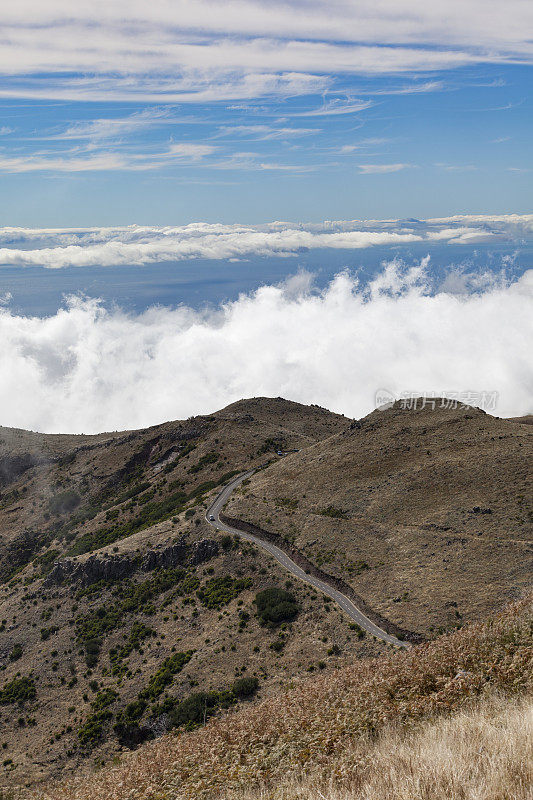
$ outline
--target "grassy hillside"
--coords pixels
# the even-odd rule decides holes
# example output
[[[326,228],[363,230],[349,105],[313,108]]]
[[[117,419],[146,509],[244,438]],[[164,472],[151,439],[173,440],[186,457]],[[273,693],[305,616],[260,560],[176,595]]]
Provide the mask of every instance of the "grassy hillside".
[[[533,565],[533,508],[530,464],[533,456],[533,430],[531,425],[490,416],[477,409],[447,409],[438,407],[404,410],[398,405],[386,411],[376,411],[324,441],[292,455],[253,476],[249,484],[233,496],[227,508],[227,514],[261,526],[288,539],[314,563],[344,579],[375,609],[400,626],[431,636],[471,620],[480,619],[509,600],[529,584]]]
[[[525,800],[529,795],[531,771],[530,743],[533,678],[533,594],[482,624],[474,624],[405,653],[400,651],[378,660],[359,661],[319,677],[303,680],[259,705],[213,720],[197,731],[164,737],[128,756],[115,766],[39,791],[32,796],[48,800],[190,800],[198,798],[262,798],[272,800],[335,798],[399,798],[443,800],[450,797]]]

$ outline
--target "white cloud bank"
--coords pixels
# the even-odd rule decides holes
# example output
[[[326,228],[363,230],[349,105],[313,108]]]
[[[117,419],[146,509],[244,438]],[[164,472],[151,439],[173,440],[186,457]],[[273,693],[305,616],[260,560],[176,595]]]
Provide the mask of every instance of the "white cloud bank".
[[[97,301],[74,299],[54,316],[45,319],[20,317],[0,307],[0,370],[0,424],[46,431],[87,432],[143,427],[166,420],[214,411],[240,398],[265,395],[318,404],[357,418],[373,409],[375,391],[383,387],[393,392],[498,391],[498,416],[519,415],[533,411],[533,269],[512,284],[490,281],[480,291],[463,294],[428,291],[423,266],[404,272],[393,262],[364,290],[346,274],[338,275],[323,292],[314,292],[307,277],[297,277],[280,286],[268,286],[212,311],[154,308],[138,316],[103,309]]]
[[[185,226],[171,227],[130,226],[117,228],[75,229],[46,229],[0,228],[0,265],[37,266],[53,269],[72,267],[138,265],[181,260],[243,258],[251,256],[290,256],[307,249],[329,248],[349,250],[378,246],[423,243],[466,243],[530,238],[533,231],[533,215],[503,215],[499,216],[464,216],[421,221],[417,220],[362,221],[355,220],[300,224],[281,222],[259,225],[193,223]]]

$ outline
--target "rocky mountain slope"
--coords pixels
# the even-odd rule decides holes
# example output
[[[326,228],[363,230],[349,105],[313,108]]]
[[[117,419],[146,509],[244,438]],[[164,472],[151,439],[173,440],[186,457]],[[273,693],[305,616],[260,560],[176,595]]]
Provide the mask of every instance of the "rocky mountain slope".
[[[288,575],[260,551],[216,534],[203,520],[207,501],[234,472],[278,458],[277,450],[299,449],[346,428],[348,420],[321,409],[304,407],[278,399],[259,399],[237,403],[213,415],[164,424],[147,430],[89,436],[50,436],[3,428],[0,432],[1,493],[0,505],[0,742],[3,748],[0,786],[22,785],[106,759],[173,726],[168,708],[160,708],[171,686],[173,698],[184,699],[197,692],[220,692],[220,706],[234,705],[245,692],[266,694],[295,675],[353,654],[376,654],[384,647],[355,636],[339,612],[324,613],[324,602],[304,586],[286,587]],[[258,592],[272,586],[292,591],[298,612],[282,626],[265,626],[256,618],[254,600]],[[234,683],[243,677],[252,679],[248,685]]]
[[[335,605],[289,575],[259,548],[214,532],[203,519],[209,502],[232,475],[255,466],[258,471],[230,500],[226,513],[284,537],[315,565],[346,582],[380,615],[426,639],[461,626],[465,620],[480,619],[506,599],[520,595],[530,576],[531,512],[526,472],[533,429],[522,421],[499,420],[472,409],[409,412],[395,408],[355,422],[315,406],[307,407],[279,399],[258,398],[237,403],[217,413],[135,431],[87,436],[52,436],[0,428],[0,743],[3,749],[0,787],[28,786],[103,764],[175,728],[187,728],[259,698],[268,699],[302,676],[387,653],[387,647],[357,630]]]

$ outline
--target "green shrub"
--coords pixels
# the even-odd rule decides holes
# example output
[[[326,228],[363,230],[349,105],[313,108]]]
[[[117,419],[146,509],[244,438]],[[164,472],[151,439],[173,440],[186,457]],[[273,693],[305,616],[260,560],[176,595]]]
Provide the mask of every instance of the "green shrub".
[[[42,641],[46,641],[52,634],[56,633],[58,629],[57,626],[51,626],[47,628],[42,628],[40,631],[40,636]]]
[[[52,549],[34,559],[33,563],[35,566],[40,568],[40,572],[42,576],[46,576],[51,569],[53,565],[55,560],[59,557],[60,551]]]
[[[299,607],[295,597],[290,592],[275,587],[260,591],[256,596],[254,601],[257,608],[257,613],[262,623],[276,625],[284,621],[292,620],[299,613]]]
[[[166,519],[170,518],[183,511],[190,500],[200,501],[205,493],[221,484],[225,483],[239,471],[225,473],[220,478],[203,483],[188,494],[180,490],[171,494],[164,499],[159,501],[153,500],[142,505],[135,517],[127,522],[115,523],[92,532],[81,535],[65,555],[71,556],[83,554],[106,546]],[[63,530],[68,529],[74,520],[82,521],[77,513]],[[173,482],[169,487],[180,486],[179,482]],[[93,517],[98,509],[92,512]]]
[[[330,505],[320,510],[319,513],[324,516],[328,516],[334,518],[346,518],[347,512],[340,509],[332,505]]]
[[[27,700],[33,700],[36,696],[36,689],[34,680],[30,677],[23,677],[21,678],[13,678],[10,682],[6,683],[0,691],[0,705],[5,705],[17,703],[21,704]]]
[[[114,732],[120,744],[130,749],[134,749],[147,740],[154,738],[154,734],[148,727],[141,727],[137,722],[128,722],[118,721],[113,727]]]
[[[171,722],[173,726],[178,727],[184,726],[189,729],[196,727],[205,723],[209,717],[213,715],[220,706],[228,707],[236,701],[231,692],[198,692],[191,695],[177,704],[171,715]]]
[[[109,707],[117,700],[118,696],[117,692],[108,687],[97,694],[95,698],[91,704],[92,712],[87,718],[85,722],[78,732],[78,736],[82,744],[87,745],[93,745],[101,738],[103,731],[104,723],[112,718],[113,714]]]
[[[155,524],[163,519],[181,511],[187,499],[187,495],[181,491],[168,496],[165,500],[146,502],[132,520],[100,529],[91,533],[82,535],[69,551],[67,555],[79,555],[110,544],[120,539],[125,538],[140,530]]]
[[[263,443],[257,452],[259,456],[268,452],[283,450],[284,444],[284,440],[281,438],[270,437],[265,439]]]
[[[194,474],[200,471],[209,464],[217,462],[219,459],[219,454],[215,452],[211,452],[200,458],[199,462],[188,470],[189,474]]]
[[[23,651],[22,645],[20,643],[16,643],[13,647],[9,657],[11,661],[15,661],[19,659],[22,655]]]
[[[162,693],[173,681],[175,674],[179,673],[190,660],[195,651],[190,650],[186,652],[177,652],[163,661],[160,667],[157,671],[150,679],[147,687],[139,693],[139,699],[144,700],[156,700]]]
[[[115,502],[119,504],[128,500],[140,494],[150,488],[151,485],[150,482],[142,482],[131,487],[115,498]]]
[[[85,652],[85,661],[88,668],[93,668],[97,664],[101,648],[101,639],[92,638],[88,639],[84,642]]]
[[[365,637],[367,635],[366,634],[365,630],[355,623],[351,623],[349,626],[350,630],[352,630],[356,633],[357,637],[357,638],[361,639]]]
[[[157,570],[150,579],[137,584],[123,582],[117,590],[120,599],[99,607],[93,611],[78,616],[76,620],[76,630],[78,642],[85,648],[87,665],[93,667],[98,659],[103,637],[108,633],[123,625],[126,621],[125,616],[138,612],[146,613],[151,610],[150,601],[163,592],[184,581],[187,577],[185,570],[178,568]],[[133,624],[128,642],[118,651],[118,657],[122,659],[127,657],[134,649],[138,649],[142,640],[152,634],[151,629],[140,623]],[[88,656],[91,664],[87,662]]]
[[[240,699],[252,697],[256,693],[259,686],[259,682],[258,678],[245,676],[235,680],[231,687],[231,690],[235,696]]]
[[[129,635],[124,645],[118,648],[111,650],[109,655],[112,668],[112,675],[118,675],[124,672],[125,668],[121,662],[125,659],[135,650],[139,650],[143,641],[147,638],[155,636],[155,631],[151,628],[137,621],[134,621]]]
[[[147,706],[146,700],[137,700],[128,704],[117,716],[117,721],[113,729],[120,743],[132,749],[148,739],[153,737],[153,733],[148,729],[139,725],[139,722]]]

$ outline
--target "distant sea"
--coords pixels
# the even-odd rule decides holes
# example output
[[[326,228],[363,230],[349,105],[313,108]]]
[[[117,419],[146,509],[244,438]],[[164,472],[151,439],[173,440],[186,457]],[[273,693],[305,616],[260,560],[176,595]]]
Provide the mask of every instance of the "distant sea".
[[[54,270],[37,267],[0,266],[0,295],[11,294],[9,309],[16,314],[42,317],[52,315],[65,303],[66,295],[77,294],[92,298],[100,298],[107,307],[119,306],[128,312],[139,313],[154,305],[172,307],[183,305],[196,309],[206,305],[216,305],[236,299],[241,293],[251,293],[262,285],[278,283],[302,270],[314,273],[317,287],[326,286],[334,275],[345,269],[357,276],[363,286],[382,270],[383,263],[398,259],[408,266],[416,265],[429,254],[429,274],[437,289],[450,273],[499,274],[503,270],[508,278],[515,279],[533,266],[533,244],[431,245],[425,243],[415,246],[375,247],[356,250],[310,250],[293,257],[254,257],[244,260],[193,260],[137,266],[102,267],[71,267]]]

